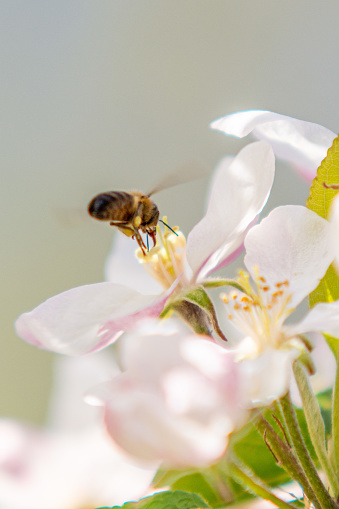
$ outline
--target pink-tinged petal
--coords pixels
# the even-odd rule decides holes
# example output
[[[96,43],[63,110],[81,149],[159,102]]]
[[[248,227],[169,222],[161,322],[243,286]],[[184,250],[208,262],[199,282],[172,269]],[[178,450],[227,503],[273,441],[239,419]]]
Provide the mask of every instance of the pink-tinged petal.
[[[237,250],[242,241],[242,235],[264,206],[268,198],[274,178],[274,157],[273,152],[269,144],[265,142],[255,142],[244,147],[234,159],[227,158],[223,160],[218,168],[214,181],[207,212],[203,219],[195,226],[188,236],[187,245],[187,261],[194,274],[194,278],[199,277],[199,272],[204,266],[208,259],[213,256],[214,267],[212,263],[208,267],[208,272],[221,262],[219,251],[225,259]]]
[[[127,390],[123,384],[118,384],[110,400],[105,409],[105,423],[108,431],[114,440],[123,450],[146,463],[158,461],[162,461],[165,465],[178,467],[205,466],[215,461],[224,451],[228,441],[226,436],[216,432],[213,428],[190,420],[184,417],[179,418],[168,410],[163,398],[151,391],[141,389],[129,381]]]
[[[155,383],[166,370],[170,370],[183,364],[183,362],[180,351],[180,345],[184,338],[198,338],[185,323],[178,319],[171,318],[170,320],[146,320],[136,328],[125,335],[123,340],[120,345],[120,356],[119,361],[123,370],[130,370],[146,383]],[[166,355],[162,354],[166,350]]]
[[[86,398],[87,403],[104,405],[106,426],[111,436],[126,452],[144,461],[161,461],[170,466],[182,467],[189,466],[203,466],[215,461],[224,451],[227,444],[227,436],[239,422],[243,423],[244,417],[247,413],[242,405],[244,401],[243,384],[239,374],[239,364],[235,362],[232,354],[210,340],[193,334],[176,321],[166,319],[165,324],[143,323],[141,335],[136,331],[124,336],[121,345],[123,349],[122,356],[123,365],[126,370],[112,380],[95,387]]]
[[[122,504],[130,497],[136,499],[146,495],[155,472],[154,469],[146,469],[135,466],[118,449],[101,429],[93,427],[72,433],[54,433],[44,430],[37,430],[22,426],[15,422],[2,420],[0,424],[0,507],[8,509],[57,509],[108,506]]]
[[[213,253],[201,268],[197,278],[197,282],[201,282],[209,273],[214,272],[221,269],[225,267],[234,261],[244,250],[244,241],[249,231],[257,222],[259,215],[254,221],[250,224],[246,230],[235,239],[233,243],[226,244],[223,248]]]
[[[309,332],[319,332],[328,334],[339,339],[339,301],[335,301],[330,303],[320,303],[313,307],[300,322],[292,326],[285,326],[288,332],[288,335],[294,335],[305,334]]]
[[[245,240],[246,255],[244,260],[245,264],[252,276],[256,280],[258,271],[260,276],[264,278],[272,290],[276,284],[285,283],[283,287],[287,293],[293,295],[288,307],[293,308],[307,296],[319,283],[333,259],[334,254],[329,245],[330,226],[328,222],[306,207],[290,205],[276,208],[259,225],[252,227]]]
[[[142,264],[137,259],[135,255],[137,248],[137,243],[118,231],[114,237],[111,250],[106,260],[105,267],[105,279],[110,282],[127,286],[141,293],[150,295],[160,293],[163,289],[159,283],[147,273]]]
[[[107,346],[113,342],[122,331],[128,331],[134,329],[137,324],[145,320],[158,318],[163,310],[167,300],[174,292],[178,285],[180,278],[178,278],[171,286],[169,289],[160,296],[148,296],[140,295],[131,302],[129,306],[125,308],[123,313],[119,310],[114,311],[109,318],[104,321],[98,331],[99,339],[95,345],[90,351],[93,352],[97,351]]]
[[[146,315],[160,313],[163,305],[170,292],[174,291],[173,287],[163,296],[155,296],[143,295],[127,287],[111,283],[97,283],[97,284],[81,286],[62,293],[49,299],[30,312],[22,314],[17,320],[15,325],[17,334],[26,341],[40,348],[70,355],[79,355],[100,349],[115,341],[124,329],[117,330],[110,334],[110,338],[103,341],[99,333],[105,323],[113,318],[123,326],[126,316],[134,316],[134,322],[141,318],[144,310]]]
[[[315,177],[317,168],[325,157],[328,149],[337,135],[323,126],[311,122],[307,122],[283,115],[268,111],[256,110],[250,110],[231,114],[221,118],[211,123],[211,127],[224,133],[242,138],[252,133],[259,139],[268,141],[272,145],[275,155],[296,165],[299,171],[303,174],[306,179],[311,180]]]

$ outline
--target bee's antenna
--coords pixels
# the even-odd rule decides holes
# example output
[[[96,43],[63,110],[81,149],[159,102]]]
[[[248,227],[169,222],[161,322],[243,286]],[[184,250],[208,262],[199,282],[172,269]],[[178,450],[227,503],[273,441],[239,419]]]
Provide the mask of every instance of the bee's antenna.
[[[163,224],[169,229],[176,235],[178,236],[178,234],[167,224],[162,220],[160,218],[159,221],[160,222]]]

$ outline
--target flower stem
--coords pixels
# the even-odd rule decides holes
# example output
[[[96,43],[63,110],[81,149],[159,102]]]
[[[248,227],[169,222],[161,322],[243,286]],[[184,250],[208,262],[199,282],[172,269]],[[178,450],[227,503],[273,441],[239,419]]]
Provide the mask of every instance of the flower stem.
[[[334,500],[331,497],[322,482],[306,447],[290,397],[289,392],[285,397],[281,398],[280,402],[286,425],[289,431],[294,449],[306,476],[319,502],[322,509],[334,509],[338,507]]]
[[[303,408],[310,436],[316,453],[322,468],[326,475],[333,495],[337,497],[339,493],[339,481],[328,459],[325,435],[325,428],[317,398],[315,396],[310,385],[305,369],[301,363],[296,361],[293,366],[293,370],[301,398],[302,398]],[[336,425],[338,428],[339,424],[337,421]]]
[[[256,423],[258,431],[262,434],[267,445],[274,456],[279,466],[289,473],[291,478],[293,479],[301,485],[308,499],[313,502],[316,509],[324,509],[330,506],[324,506],[322,507],[313,489],[303,471],[290,446],[285,443],[275,431],[269,422],[261,415],[260,415]]]
[[[238,281],[233,279],[217,278],[209,278],[207,279],[202,281],[201,284],[206,288],[217,288],[225,286],[230,286],[240,291],[245,294],[246,290],[243,285],[241,285]]]
[[[293,504],[285,502],[271,493],[261,480],[257,478],[253,473],[248,471],[247,467],[240,466],[238,462],[230,462],[228,465],[228,471],[229,475],[260,498],[270,501],[274,504],[281,509],[290,509],[296,507]],[[247,470],[245,473],[245,469]]]

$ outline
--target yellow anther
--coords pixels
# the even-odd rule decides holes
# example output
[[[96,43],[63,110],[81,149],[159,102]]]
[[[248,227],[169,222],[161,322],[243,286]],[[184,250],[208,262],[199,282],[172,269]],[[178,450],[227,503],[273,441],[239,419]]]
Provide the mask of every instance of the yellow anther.
[[[272,297],[275,298],[280,296],[283,295],[284,292],[281,290],[278,291],[272,294]]]
[[[231,314],[228,315],[229,320],[233,320],[233,315]]]
[[[239,310],[240,309],[240,305],[237,303],[235,303],[234,306],[234,310]]]
[[[245,311],[250,311],[250,306],[244,306],[243,309]]]
[[[270,287],[268,285],[266,286],[261,287],[261,289],[265,292],[269,291]]]
[[[259,279],[262,283],[266,283],[266,279],[264,277],[260,276]]]
[[[289,286],[289,282],[288,280],[284,280],[286,281],[276,283],[275,285],[277,288],[281,288],[283,286],[287,286],[285,287]]]
[[[242,302],[248,303],[252,301],[251,300],[248,296],[244,295],[245,296],[241,297],[240,301],[241,299],[241,303]]]
[[[223,293],[221,294],[220,295],[220,299],[226,304],[230,303],[229,302],[229,299],[227,294]]]
[[[234,293],[231,295],[231,297],[234,301],[235,300],[238,298],[238,294]]]
[[[164,288],[169,288],[178,275],[184,273],[184,263],[185,257],[184,255],[186,243],[184,235],[179,230],[176,235],[168,228],[161,229],[157,224],[157,241],[156,246],[150,249],[146,254],[141,256],[139,252],[135,253],[137,257],[149,274],[157,280]],[[133,223],[135,226],[140,225],[141,220],[140,216],[135,216]]]

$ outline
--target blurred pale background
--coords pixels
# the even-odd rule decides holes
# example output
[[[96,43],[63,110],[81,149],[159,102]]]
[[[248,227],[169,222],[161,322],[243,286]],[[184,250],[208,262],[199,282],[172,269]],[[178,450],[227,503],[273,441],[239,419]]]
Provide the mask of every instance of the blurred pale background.
[[[105,190],[139,188],[146,190],[161,176],[194,156],[213,168],[223,155],[237,152],[244,143],[209,130],[209,122],[225,114],[242,109],[268,109],[325,125],[335,131],[339,131],[338,100],[339,78],[338,55],[338,35],[339,3],[335,1],[209,0],[115,0],[79,1],[71,0],[29,1],[3,0],[0,7],[1,101],[1,273],[2,307],[0,354],[0,392],[1,414],[36,422],[43,421],[50,384],[53,355],[28,346],[14,335],[13,322],[16,317],[54,294],[75,286],[103,280],[103,264],[112,240],[113,228],[94,222],[67,227],[59,223],[55,211],[75,208],[86,209],[88,201],[97,193]],[[179,224],[186,234],[203,212],[207,181],[203,180],[160,193],[156,198],[162,214],[167,214],[171,224]],[[282,203],[304,203],[308,192],[307,185],[282,164],[278,164],[276,180],[269,207]]]

